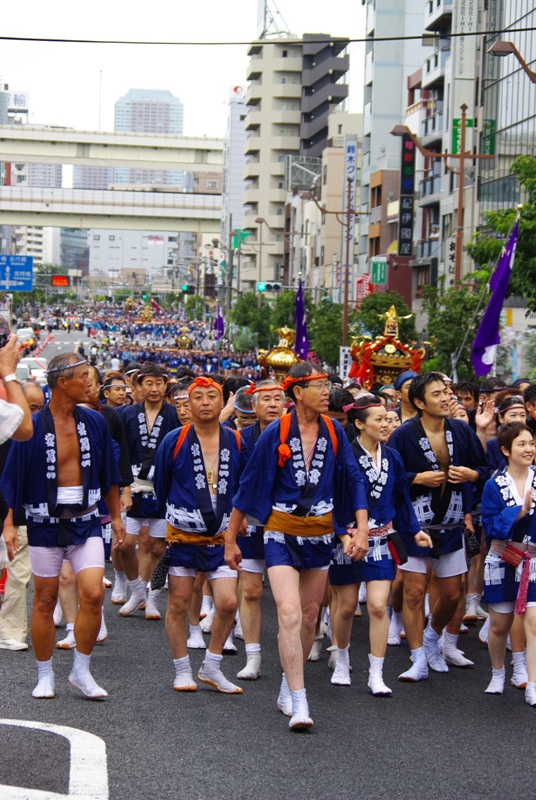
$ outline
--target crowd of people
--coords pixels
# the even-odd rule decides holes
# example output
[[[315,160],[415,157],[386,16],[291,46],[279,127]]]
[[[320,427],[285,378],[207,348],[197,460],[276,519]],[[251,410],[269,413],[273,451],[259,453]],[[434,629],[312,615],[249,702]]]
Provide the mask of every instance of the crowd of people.
[[[165,626],[173,667],[173,690],[194,693],[200,681],[225,694],[242,694],[244,681],[255,681],[262,672],[262,590],[266,574],[277,610],[281,684],[276,706],[289,720],[290,731],[307,730],[313,726],[304,680],[304,662],[317,659],[327,631],[333,686],[351,686],[350,641],[354,617],[366,601],[370,643],[368,685],[373,697],[393,694],[382,673],[389,648],[408,640],[411,662],[398,680],[416,683],[433,673],[474,666],[457,645],[464,623],[483,620],[479,638],[488,643],[492,674],[485,693],[503,694],[506,682],[505,657],[509,645],[514,663],[510,684],[525,691],[526,703],[536,706],[536,476],[534,443],[536,387],[523,379],[508,387],[496,378],[454,386],[446,374],[403,372],[390,384],[361,388],[307,360],[294,365],[282,382],[251,369],[253,379],[217,364],[210,370],[189,361],[171,369],[169,358],[155,359],[131,346],[104,363],[81,349],[53,357],[48,368],[49,402],[35,384],[18,386],[13,374],[17,351],[12,341],[0,351],[0,370],[9,400],[17,425],[0,426],[5,452],[0,488],[4,499],[3,537],[9,560],[6,594],[0,615],[0,649],[27,650],[26,588],[32,574],[35,589],[30,632],[39,671],[33,697],[54,698],[54,647],[75,651],[70,682],[91,700],[108,695],[89,671],[93,646],[108,636],[102,607],[105,558],[113,563],[112,601],[122,618],[142,613],[148,621],[162,619],[166,595]],[[236,648],[232,637],[244,638],[246,662],[232,681],[222,670],[223,653]],[[203,663],[195,678],[188,653],[197,648],[205,651]],[[55,625],[64,617],[67,635],[56,642]]]

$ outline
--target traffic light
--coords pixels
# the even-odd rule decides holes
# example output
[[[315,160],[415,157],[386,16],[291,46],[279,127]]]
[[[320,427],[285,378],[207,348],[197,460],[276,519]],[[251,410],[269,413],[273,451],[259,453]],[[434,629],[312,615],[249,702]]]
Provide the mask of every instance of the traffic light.
[[[267,288],[267,284],[263,282],[257,282],[256,287],[258,292],[265,292]]]
[[[195,286],[184,283],[183,283],[181,287],[183,292],[186,294],[192,295],[195,294]]]
[[[183,283],[181,287],[182,291],[185,293],[189,292],[188,291],[188,285],[187,283]]]
[[[281,282],[270,282],[265,284],[265,290],[268,292],[272,292],[277,293],[281,291],[282,287],[282,286]]]
[[[146,294],[148,293],[142,293],[142,299],[145,300],[146,300],[148,295]]]

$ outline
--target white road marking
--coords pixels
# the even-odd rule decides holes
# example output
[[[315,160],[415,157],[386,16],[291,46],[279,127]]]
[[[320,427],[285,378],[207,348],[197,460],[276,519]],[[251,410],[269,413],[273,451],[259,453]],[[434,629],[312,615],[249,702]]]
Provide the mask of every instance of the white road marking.
[[[70,743],[69,791],[67,795],[20,787],[0,785],[0,800],[65,800],[69,798],[76,800],[109,800],[106,744],[100,737],[75,728],[47,723],[22,720],[0,719],[0,724],[46,731],[65,737]]]

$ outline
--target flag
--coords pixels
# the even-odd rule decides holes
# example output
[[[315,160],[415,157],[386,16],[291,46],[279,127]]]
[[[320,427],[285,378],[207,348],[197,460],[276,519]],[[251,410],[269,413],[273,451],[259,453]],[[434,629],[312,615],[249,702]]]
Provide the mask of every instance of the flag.
[[[497,347],[500,342],[499,324],[501,311],[508,287],[514,261],[519,229],[519,219],[517,219],[506,246],[503,250],[489,282],[492,294],[476,335],[472,349],[472,361],[476,376],[481,377],[491,371]]]
[[[294,352],[303,360],[307,360],[309,347],[303,289],[301,280],[300,279],[298,291],[296,295],[296,307],[294,319],[295,325],[295,333]]]
[[[155,299],[151,297],[150,300],[150,304],[152,309],[156,311],[157,314],[162,314],[163,310],[161,306],[159,305]]]
[[[218,304],[217,309],[217,315],[214,321],[213,330],[214,332],[213,337],[216,341],[222,338],[224,334],[224,320],[221,312],[221,308]]]

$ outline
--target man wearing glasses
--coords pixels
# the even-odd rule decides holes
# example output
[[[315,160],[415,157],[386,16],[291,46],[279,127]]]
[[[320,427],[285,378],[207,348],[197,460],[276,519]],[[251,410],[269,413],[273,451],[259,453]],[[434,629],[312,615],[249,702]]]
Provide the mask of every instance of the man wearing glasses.
[[[242,557],[235,540],[246,513],[264,525],[265,558],[272,591],[278,610],[280,656],[284,672],[277,708],[290,717],[290,730],[303,730],[312,727],[304,685],[304,664],[313,643],[317,617],[324,592],[333,546],[334,532],[346,534],[346,525],[356,520],[357,529],[348,547],[348,555],[361,560],[368,552],[368,531],[366,501],[363,482],[342,427],[327,417],[331,384],[326,373],[310,362],[301,362],[290,370],[282,385],[296,406],[291,413],[270,424],[260,437],[242,475],[226,537],[226,561],[231,568],[240,570]]]

